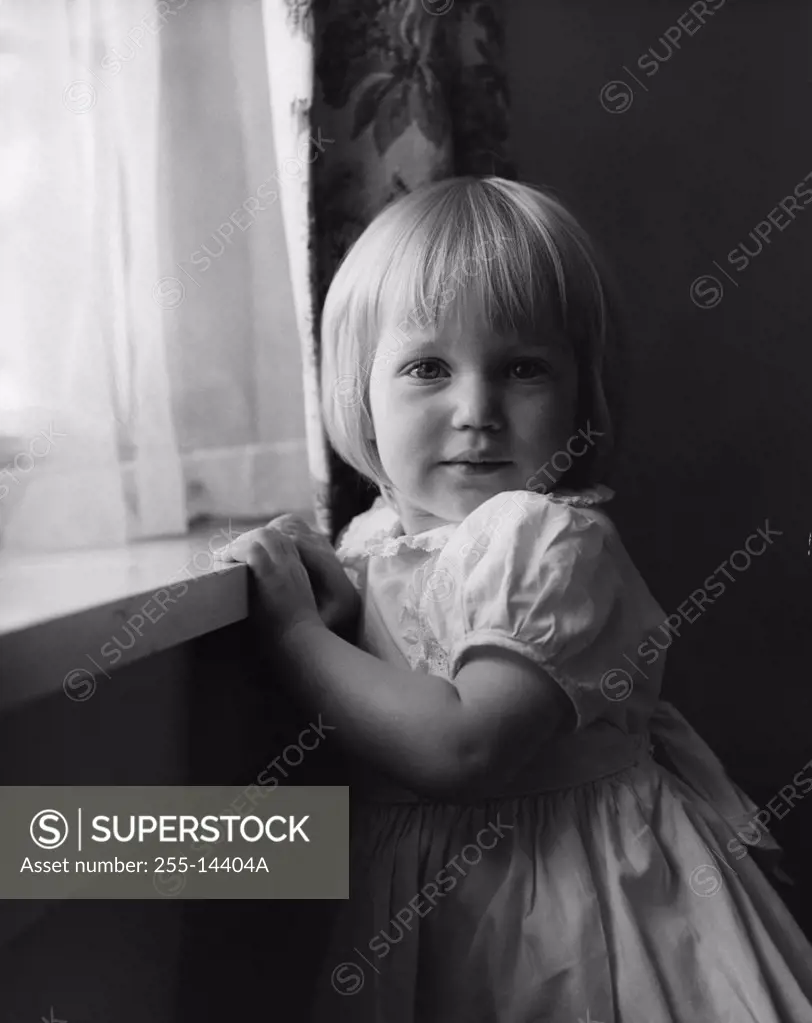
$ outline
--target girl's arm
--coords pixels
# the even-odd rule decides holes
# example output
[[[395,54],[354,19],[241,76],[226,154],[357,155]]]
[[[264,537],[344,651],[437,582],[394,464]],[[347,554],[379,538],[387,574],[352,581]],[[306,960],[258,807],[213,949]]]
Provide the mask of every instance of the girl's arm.
[[[306,700],[336,727],[336,735],[353,752],[369,760],[403,785],[435,797],[475,791],[480,785],[514,775],[538,749],[539,745],[569,727],[573,714],[569,699],[552,679],[526,659],[497,647],[478,647],[457,674],[454,685],[444,679],[392,666],[342,640],[313,618],[294,623],[278,637],[284,651],[298,668],[296,684]]]
[[[317,604],[304,566],[293,540],[278,529],[265,527],[240,537],[221,555],[227,560],[245,561],[252,570],[251,606],[263,637],[282,650],[296,669],[295,685],[309,703],[335,727],[338,739],[356,754],[366,758],[405,786],[437,797],[470,792],[516,773],[537,750],[539,745],[568,728],[575,712],[564,692],[544,672],[523,657],[496,647],[474,647],[452,684],[442,678],[396,668],[357,648],[329,631],[319,617]]]

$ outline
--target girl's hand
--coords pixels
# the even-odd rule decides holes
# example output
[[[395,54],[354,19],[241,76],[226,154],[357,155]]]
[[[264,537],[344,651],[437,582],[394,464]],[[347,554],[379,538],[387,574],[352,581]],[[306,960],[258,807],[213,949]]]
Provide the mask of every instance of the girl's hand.
[[[268,623],[278,639],[283,638],[288,631],[301,622],[311,622],[323,626],[307,573],[293,540],[277,529],[267,526],[247,532],[218,552],[220,560],[246,563],[251,570],[254,583],[253,599],[259,606],[263,624]]]
[[[277,529],[293,540],[310,579],[321,619],[328,628],[354,642],[361,608],[360,596],[347,575],[327,537],[313,529],[303,519],[291,514],[283,514],[270,521],[267,528]]]
[[[307,572],[321,620],[327,627],[354,643],[361,606],[360,596],[346,574],[327,537],[311,528],[303,519],[291,514],[283,514],[271,520],[264,529],[256,529],[244,534],[216,554],[222,561],[243,561],[248,545],[266,530],[276,530],[292,540]]]

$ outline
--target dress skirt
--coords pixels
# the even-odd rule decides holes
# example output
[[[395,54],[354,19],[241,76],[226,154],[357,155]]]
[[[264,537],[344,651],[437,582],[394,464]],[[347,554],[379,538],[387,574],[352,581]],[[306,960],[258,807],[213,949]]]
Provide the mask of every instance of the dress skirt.
[[[726,777],[710,751],[670,705],[662,705],[649,732],[633,737],[599,725],[569,739],[569,755],[563,760],[555,748],[507,793],[457,803],[433,801],[379,783],[352,797],[351,898],[340,904],[316,991],[311,1019],[320,1023],[587,1023],[812,1023],[812,948],[735,828],[754,805]],[[761,848],[777,849],[766,833]]]

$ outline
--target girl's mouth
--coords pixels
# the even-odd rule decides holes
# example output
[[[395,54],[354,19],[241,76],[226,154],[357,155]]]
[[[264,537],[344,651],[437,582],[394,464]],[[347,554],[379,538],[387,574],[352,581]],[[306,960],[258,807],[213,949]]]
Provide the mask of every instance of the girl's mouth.
[[[486,475],[498,472],[508,467],[512,463],[506,462],[473,462],[460,461],[456,462],[443,463],[450,468],[467,475]]]

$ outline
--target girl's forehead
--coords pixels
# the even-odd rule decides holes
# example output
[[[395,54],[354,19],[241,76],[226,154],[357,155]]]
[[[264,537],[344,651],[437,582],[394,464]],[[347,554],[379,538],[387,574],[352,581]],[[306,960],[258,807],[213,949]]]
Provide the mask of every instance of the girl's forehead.
[[[395,342],[405,352],[413,348],[417,350],[429,346],[446,347],[471,346],[500,349],[536,348],[566,349],[570,347],[564,334],[551,317],[537,317],[537,322],[514,326],[490,324],[484,317],[455,318],[433,324],[415,317],[387,321],[379,341]]]

